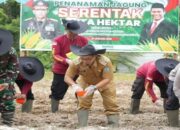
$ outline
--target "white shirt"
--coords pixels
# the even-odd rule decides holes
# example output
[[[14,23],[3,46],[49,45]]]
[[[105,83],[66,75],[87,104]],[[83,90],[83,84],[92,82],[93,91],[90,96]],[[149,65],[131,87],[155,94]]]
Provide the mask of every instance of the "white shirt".
[[[180,63],[172,70],[175,75],[174,79],[173,90],[176,96],[178,97],[178,98],[180,102]]]

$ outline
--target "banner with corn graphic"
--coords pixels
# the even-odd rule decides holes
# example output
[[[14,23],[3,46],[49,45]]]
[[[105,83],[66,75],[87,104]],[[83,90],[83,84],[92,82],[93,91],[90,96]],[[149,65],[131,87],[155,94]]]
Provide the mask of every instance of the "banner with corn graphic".
[[[53,40],[56,37],[65,34],[66,30],[63,25],[62,19],[82,21],[88,23],[88,30],[80,34],[87,38],[90,44],[94,45],[98,49],[105,49],[110,52],[161,52],[176,53],[178,50],[179,37],[178,35],[179,13],[179,8],[177,0],[92,0],[88,1],[84,0],[43,0],[47,2],[48,8],[42,10],[46,15],[46,22],[42,22],[43,20],[36,19],[36,11],[38,12],[40,10],[33,10],[32,4],[26,3],[22,4],[21,17],[21,36],[20,49],[23,50],[42,51],[47,50],[51,51],[51,41],[47,39]],[[159,11],[151,11],[155,9],[161,10]],[[35,32],[28,30],[36,30]],[[41,32],[41,36],[39,33],[36,32]],[[56,33],[60,31],[62,33]],[[59,31],[56,31],[57,28]]]
[[[41,49],[46,50],[51,50],[51,40],[45,39],[42,38],[40,33],[39,32],[27,31],[22,35],[22,36],[20,40],[20,44],[22,51],[23,49],[30,50],[43,50]]]
[[[150,51],[151,53],[151,51],[156,52],[177,52],[178,50],[178,39],[175,37],[169,37],[166,39],[160,38],[160,37],[157,39],[157,43],[151,41],[147,41],[144,43],[140,45],[139,44],[138,51],[142,52],[146,52]]]

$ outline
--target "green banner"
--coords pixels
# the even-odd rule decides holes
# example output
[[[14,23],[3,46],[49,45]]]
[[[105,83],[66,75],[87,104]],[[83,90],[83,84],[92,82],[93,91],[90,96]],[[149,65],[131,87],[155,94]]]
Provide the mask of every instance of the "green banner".
[[[54,37],[64,34],[64,28],[62,24],[62,19],[72,19],[81,20],[85,22],[89,25],[88,30],[81,35],[85,36],[89,41],[89,43],[94,45],[98,49],[106,48],[108,51],[123,52],[177,52],[178,48],[178,0],[110,0],[93,0],[89,1],[81,0],[53,0],[45,1],[48,3],[47,8],[34,8],[35,1],[30,0],[23,4],[22,3],[21,18],[21,28],[20,49],[23,50],[42,51],[47,50],[51,50],[52,41]],[[43,22],[39,23],[37,19],[38,15],[44,15]]]

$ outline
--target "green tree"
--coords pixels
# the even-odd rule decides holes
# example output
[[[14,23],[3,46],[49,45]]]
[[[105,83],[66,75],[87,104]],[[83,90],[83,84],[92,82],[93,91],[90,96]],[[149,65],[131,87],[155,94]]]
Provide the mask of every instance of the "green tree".
[[[19,42],[20,26],[20,4],[15,1],[17,0],[8,0],[4,3],[1,3],[0,6],[0,27],[1,29],[5,29],[9,30],[13,33],[14,39],[14,48],[15,46],[16,50],[19,50]]]

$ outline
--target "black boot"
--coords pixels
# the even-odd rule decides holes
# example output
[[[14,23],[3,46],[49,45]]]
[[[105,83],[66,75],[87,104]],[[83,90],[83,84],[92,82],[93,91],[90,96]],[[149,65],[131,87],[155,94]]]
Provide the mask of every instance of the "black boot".
[[[167,115],[169,124],[169,126],[175,127],[179,127],[179,109],[175,110],[166,110]]]
[[[118,128],[119,126],[119,115],[108,115],[107,118],[108,122],[108,126],[114,128]]]
[[[164,97],[163,102],[164,113],[166,113],[166,104],[167,98],[165,98]]]
[[[2,112],[1,115],[2,119],[2,123],[8,126],[12,126],[13,124],[14,112]]]
[[[27,100],[22,106],[22,110],[21,108],[22,112],[27,112],[28,113],[32,111],[33,100]]]
[[[83,127],[87,126],[88,122],[88,120],[89,110],[78,110],[77,114],[78,116],[78,127]]]
[[[58,111],[59,107],[59,100],[54,100],[56,99],[51,98],[51,109],[52,113],[54,113]]]
[[[140,99],[131,99],[130,113],[132,114],[136,114],[139,113]]]

